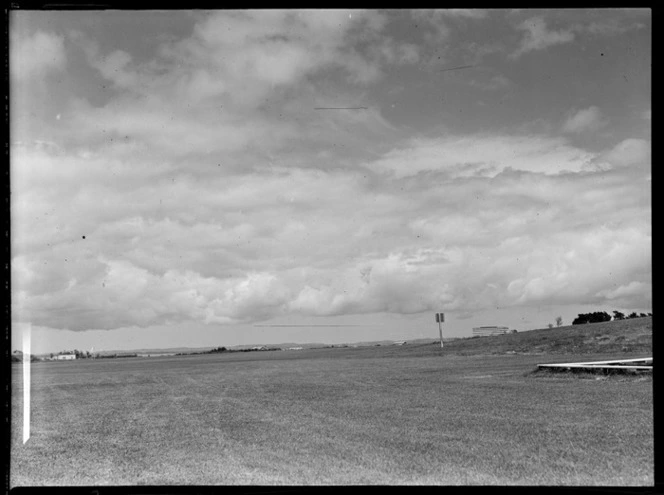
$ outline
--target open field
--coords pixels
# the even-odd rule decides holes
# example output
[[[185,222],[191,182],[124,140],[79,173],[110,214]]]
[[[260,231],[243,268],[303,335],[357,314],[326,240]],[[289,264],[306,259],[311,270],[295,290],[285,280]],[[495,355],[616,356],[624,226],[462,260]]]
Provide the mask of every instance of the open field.
[[[32,363],[32,436],[24,446],[21,442],[21,365],[13,366],[11,485],[314,484],[652,485],[654,468],[652,377],[581,377],[533,374],[536,363],[575,360],[581,352],[586,360],[653,355],[643,335],[651,334],[652,318],[607,324],[598,324],[450,342],[442,352],[435,344],[204,355]]]

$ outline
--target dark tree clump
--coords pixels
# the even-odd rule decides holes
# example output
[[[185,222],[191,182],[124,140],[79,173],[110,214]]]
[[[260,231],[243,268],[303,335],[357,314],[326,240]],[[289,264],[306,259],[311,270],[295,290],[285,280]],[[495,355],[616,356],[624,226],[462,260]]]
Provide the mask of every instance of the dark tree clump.
[[[572,325],[576,325],[581,324],[603,322],[610,321],[611,317],[608,313],[604,312],[592,312],[594,313],[579,314],[577,318],[572,322]]]

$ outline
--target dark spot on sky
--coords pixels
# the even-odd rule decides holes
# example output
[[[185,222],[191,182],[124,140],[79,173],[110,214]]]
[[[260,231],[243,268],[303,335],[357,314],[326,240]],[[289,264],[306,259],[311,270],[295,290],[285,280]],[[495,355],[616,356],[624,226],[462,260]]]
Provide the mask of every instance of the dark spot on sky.
[[[82,239],[86,239],[86,236],[84,235],[83,234]]]

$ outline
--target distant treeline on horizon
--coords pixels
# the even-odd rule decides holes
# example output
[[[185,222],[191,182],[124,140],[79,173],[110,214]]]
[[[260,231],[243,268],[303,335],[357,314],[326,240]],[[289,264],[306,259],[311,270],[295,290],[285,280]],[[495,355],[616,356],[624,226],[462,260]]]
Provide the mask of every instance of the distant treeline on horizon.
[[[605,311],[588,313],[580,313],[572,323],[572,325],[591,323],[612,321],[612,320],[616,321],[628,319],[640,318],[652,316],[652,313],[639,313],[633,312],[626,316],[623,312],[613,310],[613,317],[606,312]]]

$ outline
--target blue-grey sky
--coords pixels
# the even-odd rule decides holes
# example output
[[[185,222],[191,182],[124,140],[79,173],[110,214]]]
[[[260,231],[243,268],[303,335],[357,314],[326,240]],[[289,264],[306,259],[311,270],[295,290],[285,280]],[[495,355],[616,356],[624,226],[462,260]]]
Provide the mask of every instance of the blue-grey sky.
[[[290,342],[344,342],[437,336],[434,312],[446,312],[445,335],[468,336],[473,326],[495,324],[523,330],[544,327],[560,315],[567,324],[579,313],[598,310],[651,311],[651,12],[645,9],[525,10],[93,11],[13,11],[10,16],[10,65],[13,322],[32,324],[34,349],[171,347]]]

